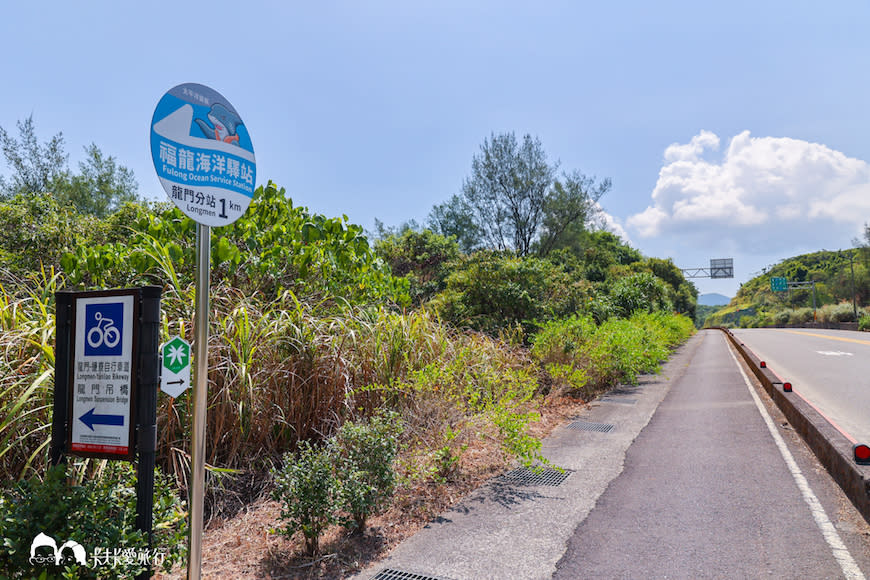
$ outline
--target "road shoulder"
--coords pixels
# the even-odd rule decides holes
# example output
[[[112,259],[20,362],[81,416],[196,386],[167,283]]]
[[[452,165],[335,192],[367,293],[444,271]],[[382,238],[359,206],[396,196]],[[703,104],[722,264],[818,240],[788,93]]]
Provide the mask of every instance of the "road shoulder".
[[[594,508],[599,497],[622,471],[627,450],[649,421],[675,381],[684,375],[696,351],[707,335],[699,332],[675,351],[657,375],[642,376],[636,386],[621,386],[583,412],[572,422],[558,428],[544,442],[542,454],[555,464],[567,470],[568,477],[558,485],[518,485],[503,478],[495,478],[396,548],[384,559],[353,577],[370,578],[386,571],[414,574],[427,578],[473,579],[492,578],[551,578],[573,532]],[[611,426],[611,430],[603,433],[598,426]]]

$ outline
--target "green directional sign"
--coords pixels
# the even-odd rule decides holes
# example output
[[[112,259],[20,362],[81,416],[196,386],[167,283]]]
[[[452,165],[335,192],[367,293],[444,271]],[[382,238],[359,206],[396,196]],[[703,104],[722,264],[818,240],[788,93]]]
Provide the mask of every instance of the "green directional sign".
[[[782,292],[787,291],[788,287],[788,283],[787,278],[783,277],[771,277],[770,281],[770,285],[771,291],[776,292]]]
[[[190,371],[191,357],[190,344],[183,338],[176,336],[163,345],[162,350],[161,389],[172,397],[176,398],[190,386]]]

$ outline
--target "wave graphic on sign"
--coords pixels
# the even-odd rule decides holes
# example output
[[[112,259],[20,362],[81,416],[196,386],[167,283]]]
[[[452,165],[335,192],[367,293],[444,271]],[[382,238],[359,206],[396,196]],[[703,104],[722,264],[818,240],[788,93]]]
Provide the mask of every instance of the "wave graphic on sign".
[[[192,105],[186,104],[152,125],[154,132],[160,136],[174,141],[180,144],[190,147],[207,149],[213,151],[217,150],[227,154],[239,157],[251,163],[255,163],[255,157],[253,153],[230,143],[198,137],[190,136],[190,130],[193,121],[194,111]]]

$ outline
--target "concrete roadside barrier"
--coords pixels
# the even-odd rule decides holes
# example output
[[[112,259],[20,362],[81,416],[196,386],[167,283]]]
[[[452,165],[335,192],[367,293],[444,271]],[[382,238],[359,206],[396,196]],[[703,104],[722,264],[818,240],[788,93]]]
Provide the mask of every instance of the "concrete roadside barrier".
[[[800,435],[867,521],[870,522],[870,466],[859,465],[855,462],[853,443],[814,408],[796,393],[783,391],[783,383],[788,377],[780,378],[766,365],[727,328],[718,328],[725,333],[792,426]]]

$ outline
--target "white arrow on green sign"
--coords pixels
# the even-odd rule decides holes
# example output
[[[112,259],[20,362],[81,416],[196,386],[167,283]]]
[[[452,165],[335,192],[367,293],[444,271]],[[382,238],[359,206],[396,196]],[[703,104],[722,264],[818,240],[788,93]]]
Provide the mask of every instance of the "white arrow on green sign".
[[[175,336],[163,345],[161,352],[162,356],[161,389],[175,399],[184,392],[190,385],[191,369],[190,371],[191,356],[190,343],[183,338]]]

